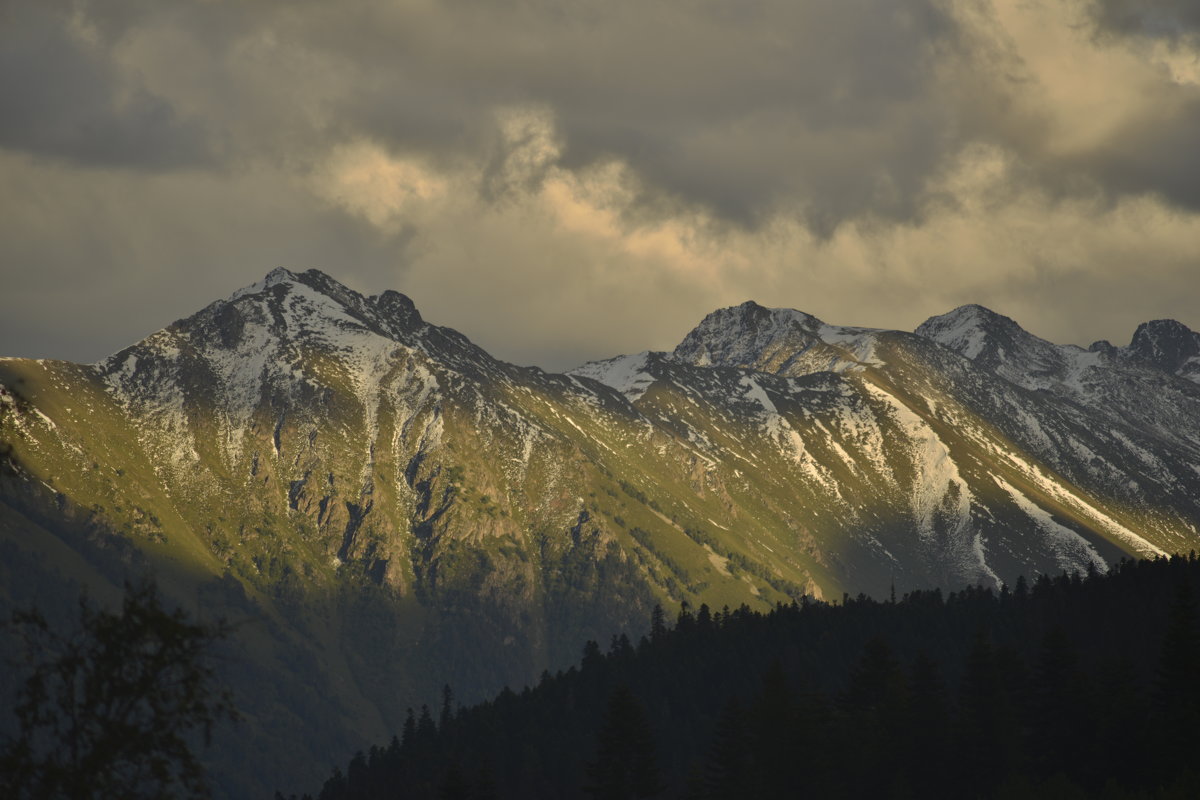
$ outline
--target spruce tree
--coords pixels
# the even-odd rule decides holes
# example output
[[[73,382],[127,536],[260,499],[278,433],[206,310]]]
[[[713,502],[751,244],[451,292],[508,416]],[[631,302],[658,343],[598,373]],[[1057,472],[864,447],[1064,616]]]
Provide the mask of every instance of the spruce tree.
[[[1015,665],[1003,663],[1002,653],[996,650],[987,634],[980,630],[968,655],[960,690],[958,741],[960,780],[965,785],[999,786],[1016,767],[1020,750],[1020,731],[1013,688],[1013,676],[1006,673],[1006,668],[1013,669]]]
[[[753,749],[756,781],[753,786],[757,797],[782,797],[788,795],[794,782],[798,756],[802,756],[796,712],[796,700],[780,662],[776,659],[764,674],[762,687],[751,708],[749,717],[750,739]]]
[[[936,798],[945,796],[950,771],[950,710],[946,687],[936,663],[922,652],[914,661],[911,668],[909,683],[911,690],[904,735],[897,744],[906,767],[907,781],[915,796]]]
[[[1159,716],[1158,732],[1160,767],[1169,776],[1194,760],[1194,738],[1200,719],[1200,632],[1198,628],[1195,601],[1190,584],[1185,580],[1177,591],[1169,612],[1167,628],[1164,637],[1154,687],[1156,706]]]
[[[658,642],[662,640],[667,632],[664,610],[661,605],[656,603],[651,614],[650,640],[653,642]]]
[[[627,800],[654,796],[662,790],[654,740],[640,705],[627,686],[621,686],[611,696],[597,736],[597,758],[588,765],[585,791],[598,800]]]
[[[735,697],[726,704],[718,720],[712,744],[709,748],[704,763],[704,796],[712,800],[733,800],[750,795],[754,779],[752,749],[746,714]]]
[[[852,749],[862,758],[873,765],[872,769],[854,771],[852,778],[861,796],[882,796],[890,791],[900,776],[899,749],[892,744],[901,736],[908,702],[908,689],[904,674],[886,642],[877,637],[867,642],[858,663],[852,672],[848,686],[839,699],[849,735],[843,746]]]
[[[1029,713],[1032,738],[1030,752],[1034,768],[1042,779],[1064,770],[1077,776],[1087,753],[1091,752],[1095,726],[1091,718],[1092,707],[1086,679],[1080,668],[1076,647],[1060,625],[1046,633],[1035,669]]]

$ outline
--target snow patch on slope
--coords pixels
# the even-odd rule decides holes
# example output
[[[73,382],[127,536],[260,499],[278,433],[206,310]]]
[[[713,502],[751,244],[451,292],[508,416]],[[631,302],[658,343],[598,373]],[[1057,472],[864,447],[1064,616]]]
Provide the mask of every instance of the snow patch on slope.
[[[296,283],[299,277],[285,268],[274,268],[263,279],[236,291],[229,297],[229,303],[244,297],[259,294],[281,283]]]
[[[373,447],[378,437],[378,415],[385,378],[393,363],[393,356],[404,345],[369,328],[363,321],[349,314],[343,304],[300,281],[286,269],[273,270],[264,280],[234,294],[232,299],[244,321],[239,340],[232,348],[207,348],[205,356],[218,378],[225,401],[225,452],[231,463],[241,456],[251,419],[263,400],[264,389],[269,385],[284,389],[308,378],[291,365],[300,358],[296,347],[315,344],[335,355],[363,412],[364,472],[371,468]],[[286,295],[278,305],[282,313],[277,319],[270,308],[273,297],[261,293],[280,284],[286,285]],[[284,330],[278,333],[274,327],[281,323]]]
[[[169,467],[178,470],[191,470],[200,459],[185,402],[185,394],[180,388],[180,352],[171,332],[159,331],[138,344],[144,355],[126,351],[95,365],[104,372],[103,380],[112,397],[128,414],[139,441],[149,455],[156,471]]]
[[[745,398],[754,402],[760,406],[764,432],[767,438],[777,444],[803,472],[817,482],[841,496],[836,482],[825,468],[815,461],[808,451],[801,436],[781,414],[760,384],[752,376],[746,375],[740,379],[739,384],[743,389]]]
[[[824,343],[849,352],[851,358],[847,360],[837,360],[830,365],[830,371],[839,372],[867,366],[883,367],[887,364],[876,356],[876,329],[834,326],[822,323],[817,330],[818,336]]]
[[[1061,349],[1066,364],[1066,368],[1063,380],[1064,387],[1077,397],[1084,397],[1090,393],[1091,387],[1085,380],[1093,369],[1102,367],[1104,363],[1103,353],[1083,350],[1079,348],[1067,346]]]
[[[58,427],[55,422],[38,408],[33,406],[28,406],[28,413],[22,414],[14,396],[6,387],[0,384],[0,409],[6,410],[9,417],[18,431],[28,434],[29,430],[28,422],[36,421],[49,431],[57,431]]]
[[[242,338],[234,348],[226,350],[210,349],[204,354],[208,364],[217,377],[224,400],[222,411],[226,421],[223,444],[229,463],[233,463],[242,454],[243,442],[251,417],[261,398],[264,383],[270,370],[282,361],[269,331],[264,324],[245,325]]]
[[[592,378],[620,392],[632,402],[640,398],[655,380],[654,376],[645,371],[651,351],[645,351],[632,355],[624,355],[605,360],[589,362],[569,371],[569,375]]]
[[[992,312],[977,305],[966,305],[955,309],[943,315],[931,318],[917,328],[916,333],[931,339],[951,349],[972,360],[976,359],[987,345],[988,339],[988,317],[992,316]]]
[[[1037,505],[1012,485],[998,476],[992,475],[993,481],[1011,496],[1014,502],[1037,526],[1046,535],[1047,541],[1055,555],[1060,569],[1069,572],[1086,572],[1093,563],[1098,570],[1105,570],[1106,564],[1090,543],[1076,532],[1055,521],[1049,513]]]
[[[1089,517],[1115,537],[1122,540],[1131,546],[1144,557],[1165,556],[1167,552],[1149,542],[1075,494],[1043,473],[1040,469],[1008,451],[1002,451],[1002,455],[1020,470],[1026,478],[1032,481],[1049,495]]]
[[[908,441],[915,474],[912,490],[911,504],[919,535],[931,544],[938,535],[939,521],[945,533],[947,555],[958,561],[957,567],[965,573],[973,572],[986,576],[998,584],[1000,579],[987,563],[982,535],[974,529],[971,516],[972,493],[962,478],[947,446],[927,423],[894,395],[869,382],[862,382],[863,389],[890,408],[892,416]]]

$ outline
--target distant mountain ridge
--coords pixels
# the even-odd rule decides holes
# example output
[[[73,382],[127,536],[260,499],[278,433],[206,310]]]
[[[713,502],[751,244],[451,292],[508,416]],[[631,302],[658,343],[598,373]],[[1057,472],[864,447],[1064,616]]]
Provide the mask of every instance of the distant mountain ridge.
[[[325,705],[307,712],[337,742],[372,741],[399,728],[405,709],[450,682],[464,699],[535,679],[542,668],[571,662],[583,641],[644,628],[654,603],[766,608],[806,594],[821,597],[1012,581],[1017,575],[1101,568],[1123,557],[1188,551],[1200,543],[1200,338],[1178,322],[1141,325],[1128,348],[1054,346],[980,306],[964,306],[908,332],[832,326],[801,312],[746,303],[710,313],[670,354],[649,352],[590,363],[560,375],[499,362],[453,329],[431,325],[401,293],[363,297],[321,272],[279,270],[95,365],[0,359],[0,538],[25,554],[29,586],[64,579],[118,583],[122,570],[145,567],[171,576],[177,597],[252,616],[263,633],[246,647],[257,670],[323,688]],[[315,771],[284,714],[260,688],[250,717],[285,750],[279,768]],[[229,766],[225,784],[246,789],[251,778]]]

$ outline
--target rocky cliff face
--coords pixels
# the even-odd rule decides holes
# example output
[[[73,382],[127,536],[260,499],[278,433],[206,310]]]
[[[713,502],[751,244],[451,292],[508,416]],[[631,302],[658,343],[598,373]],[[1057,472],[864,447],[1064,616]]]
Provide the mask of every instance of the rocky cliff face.
[[[1178,375],[1194,382],[1200,382],[1200,334],[1192,331],[1177,321],[1168,319],[1145,322],[1138,327],[1129,346],[1124,352],[1130,358],[1143,360],[1167,372]]]
[[[1188,379],[1195,334],[1157,322],[1142,327],[1129,348],[1060,348],[981,307],[963,307],[908,333],[832,326],[800,312],[746,304],[710,314],[673,352],[618,357],[558,375],[498,362],[455,331],[426,323],[408,298],[393,292],[365,298],[319,272],[278,271],[96,365],[0,360],[0,533],[44,573],[112,583],[128,568],[159,570],[183,600],[251,618],[241,682],[277,683],[276,694],[249,700],[253,731],[291,747],[302,763],[320,749],[379,738],[400,727],[404,708],[451,682],[464,698],[535,679],[542,668],[572,661],[584,640],[643,628],[654,603],[765,606],[804,594],[833,599],[851,593],[1012,581],[1018,574],[1099,568],[1116,559],[1192,549],[1200,538],[1200,387]],[[291,683],[324,691],[323,705],[296,713],[285,696]],[[298,748],[288,713],[329,733]],[[229,767],[229,785],[247,786],[243,773]]]

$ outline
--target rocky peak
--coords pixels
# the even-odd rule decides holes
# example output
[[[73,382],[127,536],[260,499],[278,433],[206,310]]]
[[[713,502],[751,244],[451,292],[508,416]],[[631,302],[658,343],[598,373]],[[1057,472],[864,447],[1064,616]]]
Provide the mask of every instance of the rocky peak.
[[[930,318],[916,328],[915,333],[945,346],[972,360],[988,355],[998,345],[1007,344],[1009,348],[1021,341],[1036,338],[1026,332],[1012,319],[977,304],[967,304],[941,315]]]
[[[368,306],[365,298],[357,292],[349,288],[325,273],[317,269],[309,269],[295,277],[295,282],[306,286],[318,293],[330,298],[347,309],[358,310]]]
[[[410,298],[394,290],[387,290],[377,296],[365,297],[320,270],[310,269],[298,274],[283,268],[276,268],[255,284],[235,292],[227,302],[231,303],[246,297],[253,297],[269,292],[304,296],[303,306],[310,315],[339,319],[347,317],[381,333],[397,335],[415,331],[425,326],[423,319]]]
[[[382,318],[402,330],[413,330],[423,325],[423,319],[412,300],[404,294],[391,290],[386,290],[381,294],[370,298]]]
[[[723,366],[754,367],[781,350],[801,351],[809,346],[817,339],[816,332],[822,323],[810,315],[791,309],[771,309],[749,301],[740,305],[711,312],[675,349],[671,357],[676,361],[702,366],[716,365]]]
[[[1148,362],[1168,372],[1177,373],[1189,366],[1189,362],[1200,355],[1200,335],[1181,323],[1171,319],[1162,319],[1142,323],[1136,330],[1127,351]]]
[[[959,307],[943,315],[932,317],[917,328],[916,333],[956,352],[995,374],[1027,388],[1046,388],[1068,379],[1075,369],[1084,367],[1078,356],[1086,351],[1074,346],[1059,346],[1029,333],[1012,319],[979,305],[972,304]]]
[[[300,281],[300,276],[284,267],[278,267],[273,269],[261,280],[235,291],[225,302],[234,302],[244,297],[260,294],[282,284],[296,283]],[[309,272],[317,272],[315,269]]]
[[[283,268],[275,268],[259,281],[236,291],[226,300],[217,301],[194,315],[173,324],[170,329],[195,340],[217,345],[224,350],[239,346],[249,331],[260,331],[274,340],[287,341],[316,336],[329,341],[340,338],[339,331],[364,330],[392,338],[395,334],[421,324],[419,315],[408,299],[394,292],[375,298],[367,298],[319,270],[311,269],[299,273]]]

